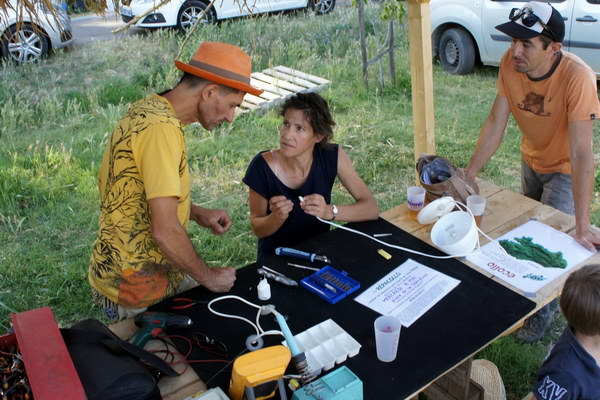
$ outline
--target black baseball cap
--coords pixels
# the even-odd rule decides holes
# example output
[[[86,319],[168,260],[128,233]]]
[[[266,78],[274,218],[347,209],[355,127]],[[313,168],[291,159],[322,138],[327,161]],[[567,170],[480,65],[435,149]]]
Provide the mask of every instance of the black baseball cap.
[[[506,23],[496,26],[495,28],[515,39],[530,39],[542,35],[546,36],[552,39],[556,42],[563,42],[565,31],[564,21],[559,12],[548,3],[534,1],[530,1],[524,5],[521,9],[513,9],[509,16],[510,21]]]

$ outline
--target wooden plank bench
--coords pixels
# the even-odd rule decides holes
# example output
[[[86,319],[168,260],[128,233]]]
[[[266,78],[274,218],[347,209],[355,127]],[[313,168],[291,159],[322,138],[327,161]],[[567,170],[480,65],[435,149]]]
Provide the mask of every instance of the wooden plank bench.
[[[309,74],[283,66],[279,66],[259,72],[251,73],[251,85],[265,91],[259,96],[255,96],[250,94],[246,94],[243,101],[235,114],[239,115],[254,111],[262,113],[283,103],[288,97],[300,92],[321,91],[330,84],[329,80]]]

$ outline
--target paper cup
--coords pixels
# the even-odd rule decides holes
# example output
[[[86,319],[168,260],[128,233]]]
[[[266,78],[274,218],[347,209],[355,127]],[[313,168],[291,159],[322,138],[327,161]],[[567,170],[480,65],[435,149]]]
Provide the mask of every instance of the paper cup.
[[[377,318],[374,323],[377,356],[380,361],[387,362],[393,361],[396,357],[401,327],[400,319],[390,315],[385,315]]]

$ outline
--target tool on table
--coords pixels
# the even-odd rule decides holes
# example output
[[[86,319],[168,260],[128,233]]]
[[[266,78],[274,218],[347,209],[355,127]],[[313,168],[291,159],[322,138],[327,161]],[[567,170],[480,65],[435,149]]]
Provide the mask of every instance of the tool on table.
[[[170,308],[174,310],[186,309],[191,307],[197,304],[207,304],[207,301],[198,301],[188,298],[177,297],[172,299],[173,303],[176,303]]]
[[[312,393],[317,393],[321,388],[313,382],[316,377],[316,375],[309,365],[305,354],[298,346],[295,339],[288,326],[284,316],[276,310],[274,306],[268,309],[274,314],[286,341],[287,346],[291,353],[291,360],[297,370],[301,375],[300,379],[304,387],[309,388]]]
[[[257,270],[258,274],[259,274],[275,281],[283,284],[289,286],[298,286],[298,283],[294,280],[276,271],[265,266],[263,266]]]
[[[320,261],[327,263],[332,263],[326,256],[320,255],[313,253],[306,252],[286,247],[278,247],[274,250],[276,255],[287,256],[296,258],[309,260],[313,263],[315,260]]]
[[[285,386],[283,380],[283,376],[291,358],[290,350],[282,345],[267,347],[242,355],[234,360],[229,389],[229,395],[232,400],[253,399],[265,399],[274,397],[277,387],[279,390],[281,399],[287,400]]]
[[[332,304],[336,303],[346,296],[360,288],[360,283],[357,281],[349,277],[345,271],[341,272],[330,266],[327,266],[301,280],[301,285],[307,289]]]
[[[318,271],[320,268],[304,266],[304,265],[297,264],[288,262],[287,265],[298,268],[303,269],[311,270],[316,271]]]
[[[145,312],[135,316],[134,320],[135,324],[141,329],[131,338],[131,343],[140,347],[143,347],[151,337],[155,337],[166,330],[168,328],[186,328],[192,326],[193,322],[189,317],[181,315],[158,312]]]

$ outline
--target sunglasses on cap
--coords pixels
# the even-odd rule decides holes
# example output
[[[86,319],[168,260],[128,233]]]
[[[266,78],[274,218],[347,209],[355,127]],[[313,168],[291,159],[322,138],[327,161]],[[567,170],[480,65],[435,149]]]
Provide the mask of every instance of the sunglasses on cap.
[[[526,6],[520,9],[516,8],[512,9],[509,15],[509,19],[514,22],[520,19],[523,25],[527,27],[531,27],[535,25],[536,22],[539,22],[543,29],[548,32],[553,40],[556,41],[556,37],[550,28],[542,21],[540,17],[535,14],[530,6]]]

